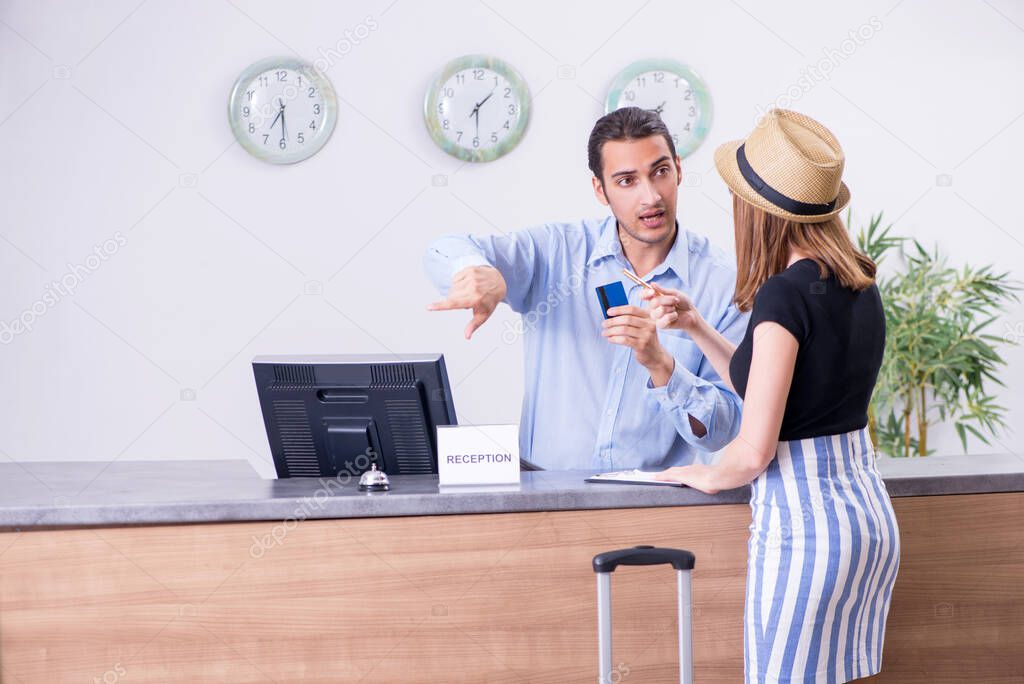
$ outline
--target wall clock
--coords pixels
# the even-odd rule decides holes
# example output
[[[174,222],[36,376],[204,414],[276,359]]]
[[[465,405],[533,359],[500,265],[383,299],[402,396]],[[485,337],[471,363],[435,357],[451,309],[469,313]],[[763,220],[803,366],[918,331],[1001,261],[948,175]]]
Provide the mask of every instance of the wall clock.
[[[531,100],[527,84],[514,68],[498,58],[482,55],[470,55],[455,59],[444,66],[429,87],[424,100],[424,117],[429,134],[436,144],[450,155],[469,162],[483,162],[492,161],[508,153],[517,146],[524,136],[530,117]]]
[[[326,76],[309,63],[292,58],[276,57],[255,62],[240,74],[230,93],[228,107],[229,121],[234,135],[243,148],[257,158],[270,163],[287,164],[302,161],[319,151],[331,136],[337,119],[337,99],[333,86]]]
[[[634,62],[616,76],[607,95],[605,109],[606,114],[625,106],[635,106],[658,112],[669,129],[679,155],[685,157],[697,149],[706,136],[712,119],[712,104],[709,92],[703,80],[686,65],[672,59],[650,59]]]

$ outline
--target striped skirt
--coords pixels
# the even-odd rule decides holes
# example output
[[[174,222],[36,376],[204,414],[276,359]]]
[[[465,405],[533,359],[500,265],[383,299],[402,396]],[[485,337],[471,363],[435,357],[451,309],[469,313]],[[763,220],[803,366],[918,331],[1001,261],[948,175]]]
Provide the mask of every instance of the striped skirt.
[[[843,434],[780,442],[774,460],[753,483],[751,497],[752,521],[750,528],[744,630],[746,682],[845,682],[880,672],[886,620],[900,557],[899,531],[888,494],[875,466],[875,455],[866,428]]]

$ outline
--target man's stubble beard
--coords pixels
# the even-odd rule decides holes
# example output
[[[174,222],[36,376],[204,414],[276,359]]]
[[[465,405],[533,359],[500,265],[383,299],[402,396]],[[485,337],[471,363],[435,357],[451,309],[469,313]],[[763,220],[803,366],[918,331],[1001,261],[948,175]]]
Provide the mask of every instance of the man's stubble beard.
[[[647,245],[656,245],[673,238],[675,225],[675,219],[673,219],[671,225],[672,229],[668,230],[663,237],[653,239],[642,237],[633,231],[628,225],[616,216],[617,226],[619,230],[625,233],[632,239]],[[620,232],[620,240],[623,238]]]

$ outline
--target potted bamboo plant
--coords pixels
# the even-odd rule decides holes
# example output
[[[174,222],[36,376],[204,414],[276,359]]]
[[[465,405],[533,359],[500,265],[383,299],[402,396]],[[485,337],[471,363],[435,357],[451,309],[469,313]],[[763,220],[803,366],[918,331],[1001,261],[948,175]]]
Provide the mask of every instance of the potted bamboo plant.
[[[918,241],[893,235],[891,224],[882,228],[882,213],[872,217],[858,236],[859,247],[879,265],[892,255],[899,262],[892,272],[877,279],[885,310],[886,324],[885,354],[869,411],[869,432],[878,451],[893,456],[925,456],[932,452],[928,445],[929,426],[951,420],[966,453],[968,433],[986,444],[1005,426],[1005,410],[991,393],[993,385],[1003,386],[998,373],[1006,364],[998,352],[998,346],[1009,341],[986,332],[1007,304],[1017,300],[1018,283],[1010,279],[1008,273],[996,273],[991,266],[953,268],[935,247],[930,252]]]

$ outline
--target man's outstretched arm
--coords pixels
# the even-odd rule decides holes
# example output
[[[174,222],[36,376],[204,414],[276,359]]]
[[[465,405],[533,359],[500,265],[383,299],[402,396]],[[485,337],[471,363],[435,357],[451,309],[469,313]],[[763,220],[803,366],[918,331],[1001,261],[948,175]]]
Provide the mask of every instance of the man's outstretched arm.
[[[546,259],[556,230],[546,226],[499,236],[449,235],[438,239],[429,246],[423,262],[428,276],[445,298],[427,307],[433,310],[472,309],[473,317],[466,329],[467,340],[490,316],[499,302],[505,301],[514,310],[521,313],[530,309],[537,295],[545,290],[549,267]]]

